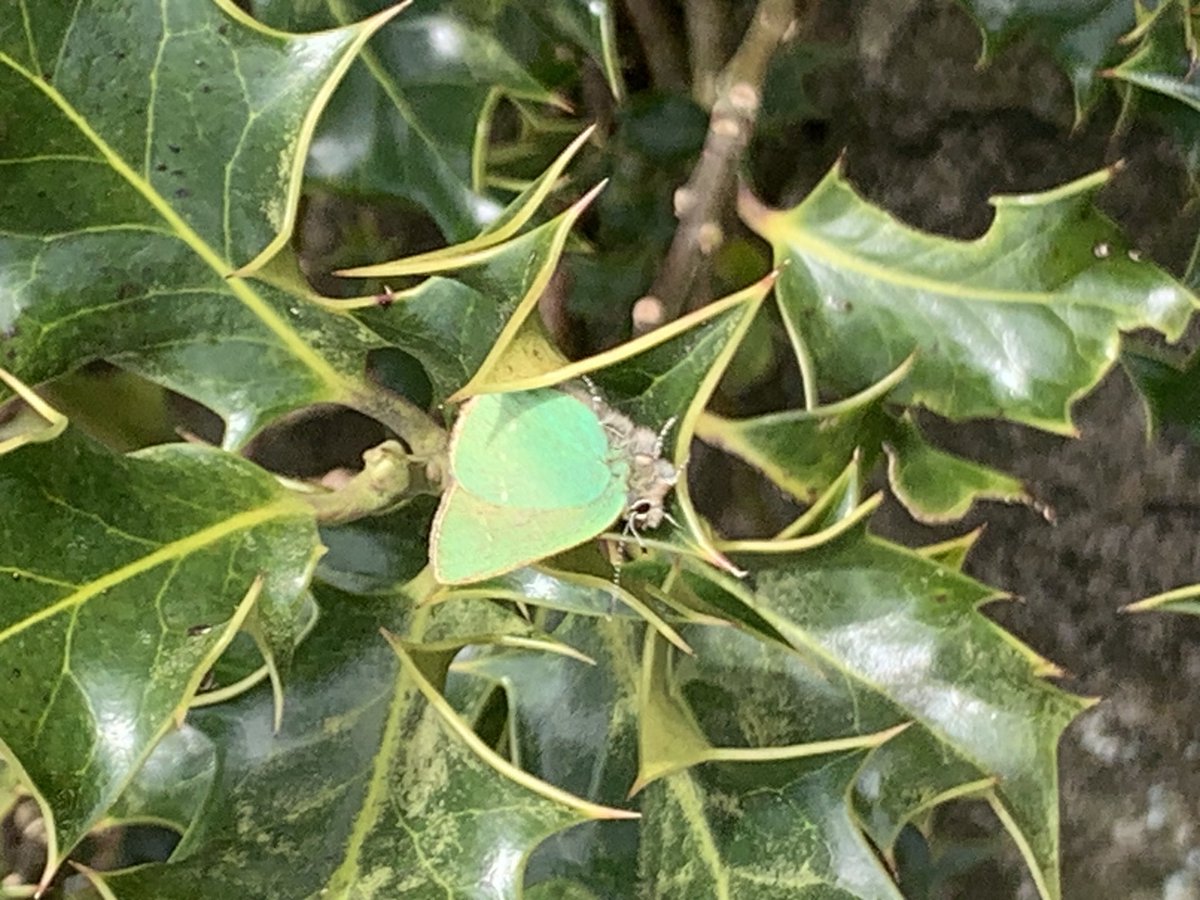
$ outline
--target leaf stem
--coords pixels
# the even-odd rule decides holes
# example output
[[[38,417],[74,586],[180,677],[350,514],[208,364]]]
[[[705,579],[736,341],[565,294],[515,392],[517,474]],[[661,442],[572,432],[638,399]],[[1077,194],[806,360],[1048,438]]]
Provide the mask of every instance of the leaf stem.
[[[364,468],[337,490],[311,490],[301,494],[302,498],[313,507],[318,522],[326,525],[339,524],[386,512],[399,506],[416,495],[430,492],[433,488],[412,465],[414,461],[399,442],[390,440],[367,450],[363,455]]]
[[[347,405],[376,419],[391,430],[406,443],[413,457],[438,466],[429,473],[437,481],[441,467],[440,462],[448,447],[448,433],[429,415],[406,398],[381,386],[368,382],[365,390],[360,390],[347,401]]]
[[[675,210],[679,223],[671,245],[647,296],[640,299],[634,308],[633,329],[641,334],[679,316],[694,300],[708,270],[709,260],[724,240],[722,222],[731,206],[738,168],[753,131],[761,99],[761,90],[770,58],[793,25],[794,0],[760,0],[755,14],[738,50],[718,78],[708,134],[699,160],[687,183],[675,193]]]

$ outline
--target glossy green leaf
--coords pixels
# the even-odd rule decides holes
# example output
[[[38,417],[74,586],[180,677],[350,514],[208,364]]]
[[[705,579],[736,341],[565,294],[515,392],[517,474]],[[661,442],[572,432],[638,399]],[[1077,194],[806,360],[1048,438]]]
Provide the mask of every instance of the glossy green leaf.
[[[914,518],[929,525],[956,521],[965,516],[975,502],[984,499],[1015,503],[1033,503],[1020,480],[992,468],[937,449],[927,443],[911,416],[893,422],[884,448],[888,458],[887,470],[889,483],[896,497]]]
[[[498,95],[550,102],[555,96],[533,77],[484,23],[477,22],[448,0],[413,4],[375,38],[334,95],[315,135],[308,163],[308,176],[340,190],[357,194],[386,194],[410,200],[429,212],[449,241],[465,240],[498,215],[502,206],[483,189],[482,166],[491,109]],[[276,27],[307,31],[343,24],[366,16],[386,5],[378,0],[350,0],[304,3],[259,0],[252,5],[257,14]]]
[[[713,763],[671,776],[648,787],[642,802],[644,818],[640,871],[648,896],[670,900],[698,897],[753,897],[768,900],[822,900],[826,899],[900,900],[901,896],[860,831],[844,799],[864,758],[861,751],[844,754],[771,763]]]
[[[1130,48],[1124,61],[1103,73],[1114,80],[1123,88],[1122,122],[1127,128],[1131,123],[1164,130],[1172,139],[1189,175],[1189,193],[1194,197],[1196,190],[1196,172],[1200,170],[1200,118],[1195,114],[1200,107],[1200,93],[1195,85],[1194,62],[1200,53],[1195,12],[1185,0],[1164,0],[1151,11],[1139,3],[1139,25],[1121,41]],[[1183,279],[1190,287],[1196,288],[1196,265],[1192,260]]]
[[[1148,424],[1152,432],[1164,427],[1179,427],[1194,438],[1200,437],[1200,356],[1194,356],[1184,362],[1181,366],[1162,358],[1160,354],[1139,348],[1130,348],[1123,351],[1121,359],[1124,367],[1143,398],[1148,416]]]
[[[602,400],[637,423],[666,423],[672,416],[683,417],[698,396],[707,400],[726,363],[772,283],[768,279],[718,300],[659,329],[586,359],[509,380],[501,380],[483,385],[480,390],[495,391],[523,390],[554,385],[586,374],[597,385]],[[681,421],[667,433],[670,439],[680,434],[685,423]],[[699,408],[689,418],[699,417]]]
[[[1134,4],[1126,0],[959,0],[979,25],[985,39],[984,57],[992,56],[1006,43],[1021,37],[1030,37],[1047,48],[1069,77],[1074,90],[1077,116],[1091,106],[1096,96],[1095,77],[1099,68],[1119,51],[1116,43],[1135,23]]]
[[[319,579],[342,590],[358,594],[376,594],[395,593],[420,573],[428,563],[428,534],[437,502],[434,496],[420,496],[394,512],[321,529],[321,538],[328,551],[319,562],[316,575]]]
[[[207,672],[199,692],[190,703],[191,707],[210,705],[238,695],[267,680],[276,696],[277,716],[282,716],[284,704],[284,685],[296,645],[302,641],[315,623],[318,611],[310,593],[306,591],[289,615],[262,616],[259,609],[252,610],[241,630]]]
[[[350,319],[322,311],[289,291],[230,274],[256,254],[267,257],[290,235],[304,157],[318,112],[361,45],[391,14],[310,37],[265,31],[228,2],[123,0],[113,3],[48,1],[20,10],[11,4],[0,16],[0,157],[7,175],[0,205],[0,250],[7,262],[7,289],[0,294],[0,363],[29,383],[45,380],[92,358],[107,358],[212,407],[227,419],[226,444],[238,445],[273,416],[322,399],[349,402],[366,388],[361,380],[364,349],[382,342]]]
[[[540,882],[524,891],[523,896],[524,900],[601,900],[602,896],[594,893],[581,885],[566,879],[552,879]]]
[[[1139,27],[1141,38],[1131,55],[1105,74],[1113,78],[1182,103],[1194,110],[1200,110],[1200,89],[1195,82],[1193,60],[1197,48],[1189,30],[1184,27],[1183,17],[1188,5],[1170,0],[1158,5],[1157,12]]]
[[[106,816],[107,822],[124,823],[148,822],[176,829],[183,834],[193,827],[203,827],[205,801],[211,794],[218,775],[217,760],[212,742],[205,733],[186,725],[169,731],[156,746]]]
[[[352,309],[354,317],[380,336],[414,356],[423,365],[433,384],[434,400],[440,403],[484,375],[483,370],[516,335],[526,317],[535,311],[538,300],[556,269],[571,229],[592,198],[590,194],[551,221],[511,239],[464,254],[435,261],[453,276],[433,276],[412,289],[357,301],[324,301],[333,309]],[[348,275],[390,275],[391,262],[349,270]],[[400,259],[395,265],[402,271],[409,261]]]
[[[431,613],[422,633],[420,642],[412,645],[413,653],[452,657],[468,645],[473,650],[484,647],[507,647],[530,648],[537,652],[563,656],[587,665],[593,664],[586,654],[546,632],[539,623],[531,620],[509,604],[482,602],[474,598],[455,597],[443,599],[430,607]]]
[[[955,795],[983,792],[1019,846],[1044,897],[1059,897],[1057,742],[1062,729],[1088,704],[1053,687],[1041,678],[1058,670],[983,617],[977,608],[995,593],[951,569],[857,530],[808,550],[790,551],[787,542],[760,542],[726,549],[750,573],[751,583],[728,583],[727,590],[789,642],[803,656],[810,655],[839,671],[846,680],[878,693],[914,724],[873,752],[858,785],[860,800],[867,808],[865,822],[881,847],[890,848],[901,826],[918,812]]]
[[[837,791],[824,798],[803,792],[783,795],[769,789],[772,774],[805,751],[779,745],[852,734],[862,746],[878,743],[878,735],[858,735],[866,723],[892,725],[903,720],[899,709],[863,685],[854,697],[846,694],[851,685],[832,668],[823,670],[793,651],[726,626],[689,628],[687,633],[698,642],[695,655],[674,654],[670,681],[663,680],[666,645],[658,639],[659,662],[640,656],[645,643],[627,624],[569,617],[555,635],[587,652],[598,664],[588,668],[566,660],[519,652],[491,653],[455,666],[460,673],[491,679],[504,686],[514,723],[514,755],[544,778],[601,802],[628,791],[636,770],[635,742],[640,729],[643,766],[648,752],[675,759],[674,770],[696,763],[674,729],[662,729],[662,716],[674,717],[668,698],[685,699],[709,737],[718,742],[766,747],[764,758],[775,762],[740,763],[745,777],[733,776],[758,812],[739,825],[713,811],[714,822],[706,822],[693,805],[681,822],[674,807],[657,802],[659,784],[676,785],[676,775],[655,782],[635,796],[644,813],[640,823],[593,823],[556,835],[533,855],[527,883],[584,888],[600,896],[720,896],[709,884],[733,886],[754,880],[752,865],[735,844],[770,846],[770,881],[815,891],[832,884],[870,886],[881,896],[895,897],[894,888],[876,862],[863,852],[867,845],[855,828],[846,798],[853,766]],[[652,865],[656,853],[665,859],[697,847],[696,859],[686,865],[693,894],[665,886],[677,867]],[[681,779],[704,780],[717,764],[708,764]],[[812,845],[837,846],[837,853],[812,855]],[[719,750],[715,753],[750,755],[758,750]],[[640,870],[633,864],[640,845],[644,863]],[[741,830],[738,842],[728,843],[731,831]],[[653,734],[669,735],[672,740],[661,742]],[[794,832],[798,820],[809,824]]]
[[[984,531],[985,527],[981,526],[967,533],[935,544],[926,545],[917,549],[918,553],[928,559],[942,566],[955,571],[961,571],[970,552]]]
[[[871,498],[863,500],[865,474],[856,456],[829,486],[812,504],[808,509],[775,536],[779,539],[791,538],[803,536],[813,538],[830,529],[837,529],[846,521],[862,519],[862,507],[873,502]]]
[[[474,253],[502,243],[520,233],[526,224],[536,215],[559,181],[574,157],[595,131],[594,125],[583,130],[530,185],[507,206],[503,211],[475,236],[460,242],[386,263],[371,265],[345,270],[338,273],[347,276],[397,276],[436,273],[453,268]]]
[[[551,610],[587,617],[642,619],[671,643],[687,653],[688,647],[668,620],[691,615],[688,610],[675,607],[668,613],[660,614],[657,604],[646,602],[637,595],[631,582],[636,580],[635,570],[626,565],[621,568],[621,577],[617,579],[612,557],[603,553],[598,542],[588,547],[581,547],[559,557],[558,562],[572,570],[549,568],[543,565],[525,567],[478,583],[449,589],[438,593],[438,598],[471,597],[510,601],[529,609]]]
[[[0,492],[7,500],[0,526],[0,663],[6,673],[6,704],[0,705],[0,741],[46,806],[52,868],[108,809],[154,746],[185,708],[205,673],[250,613],[264,613],[283,625],[299,616],[319,545],[311,509],[286,494],[268,474],[238,457],[203,446],[161,446],[126,457],[115,456],[69,431],[56,441],[30,446],[0,457]]]
[[[429,678],[442,679],[435,657],[415,658],[398,642],[393,650],[377,631],[381,620],[404,624],[409,638],[437,637],[430,629],[445,612],[402,613],[394,598],[372,601],[326,593],[320,598],[325,611],[315,633],[298,651],[291,691],[292,711],[278,736],[270,733],[270,699],[260,691],[223,706],[193,713],[189,721],[211,741],[219,766],[202,825],[189,832],[170,863],[107,876],[110,887],[121,899],[192,897],[199,882],[209,893],[224,889],[240,896],[389,896],[438,897],[472,894],[485,885],[497,896],[517,896],[527,854],[546,836],[572,824],[621,812],[583,802],[520,773],[486,748],[449,707]],[[455,614],[451,630],[471,628]]]
[[[809,410],[790,410],[734,421],[707,412],[698,421],[697,436],[706,442],[736,456],[760,470],[777,485],[802,501],[813,502],[843,471],[857,453],[862,452],[864,467],[869,469],[892,425],[883,405],[887,396],[902,380],[911,367],[911,360],[907,360],[876,384],[845,400]]]
[[[987,233],[975,241],[957,241],[914,231],[857,196],[836,167],[797,208],[773,212],[746,200],[742,216],[773,245],[782,268],[775,294],[806,371],[820,387],[841,393],[863,390],[916,352],[913,368],[891,400],[927,407],[949,418],[1002,417],[1060,433],[1071,433],[1070,404],[1099,381],[1116,360],[1122,330],[1153,327],[1171,339],[1178,338],[1197,300],[1162,270],[1139,258],[1112,224],[1094,209],[1090,200],[1110,175],[1103,171],[1045,193],[992,198],[997,214]]]
[[[897,420],[884,411],[883,401],[911,367],[911,359],[875,385],[843,401],[810,410],[785,411],[736,421],[706,413],[699,421],[697,435],[706,442],[729,452],[762,471],[770,480],[799,499],[817,505],[820,498],[856,459],[868,472],[881,451],[887,454],[889,483],[896,497],[915,518],[928,524],[960,520],[977,499],[990,499],[1011,502],[1030,502],[1020,481],[988,467],[936,449],[927,444],[909,415]],[[785,536],[795,536],[809,529],[807,524],[790,527]]]
[[[540,0],[513,0],[509,5],[521,8],[560,43],[546,42],[551,50],[565,41],[581,47],[603,71],[613,96],[620,101],[624,93],[617,43],[614,4],[611,0],[559,0],[555,2]]]
[[[542,779],[598,803],[625,806],[637,769],[637,717],[636,700],[642,627],[627,620],[602,621],[569,615],[555,631],[555,636],[584,652],[597,663],[591,667],[567,658],[525,651],[498,651],[455,665],[458,672],[496,684],[504,688],[511,717],[514,759]],[[526,883],[530,887],[560,878],[586,887],[601,897],[638,896],[636,860],[639,822],[601,820],[585,823],[551,837],[531,857]]]
[[[1200,585],[1186,585],[1142,600],[1128,605],[1123,608],[1124,612],[1164,611],[1194,615],[1200,615]]]
[[[847,701],[843,693],[821,682],[837,678],[834,670],[809,659],[794,660],[794,654],[761,636],[753,638],[725,624],[686,629],[699,641],[699,648],[680,660],[660,638],[647,639],[640,702],[640,753],[638,790],[657,779],[702,763],[721,762],[767,763],[874,747],[889,739],[907,726],[896,708],[865,691]],[[797,695],[807,698],[801,709],[794,703]],[[730,705],[737,696],[748,698]]]

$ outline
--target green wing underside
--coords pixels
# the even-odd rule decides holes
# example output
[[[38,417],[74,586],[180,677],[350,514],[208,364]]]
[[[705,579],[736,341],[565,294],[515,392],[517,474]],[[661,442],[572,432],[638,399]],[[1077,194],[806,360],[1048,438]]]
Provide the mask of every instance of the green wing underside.
[[[580,399],[551,388],[528,391],[477,396],[464,406],[452,438],[450,453],[454,481],[474,497],[501,507],[546,510],[575,509],[590,504],[609,491],[616,469],[627,473],[627,465],[612,458],[606,434],[594,411]]]
[[[613,478],[608,489],[590,504],[552,509],[534,509],[492,504],[454,484],[444,495],[434,523],[432,560],[436,579],[442,584],[460,584],[496,576],[571,548],[603,532],[619,518],[625,503],[624,483]]]

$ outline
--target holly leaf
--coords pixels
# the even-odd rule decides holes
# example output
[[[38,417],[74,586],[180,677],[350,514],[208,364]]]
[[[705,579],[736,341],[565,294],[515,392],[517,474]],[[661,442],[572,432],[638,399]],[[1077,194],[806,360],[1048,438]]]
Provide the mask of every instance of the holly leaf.
[[[824,702],[830,687],[823,674],[797,661],[793,652],[727,626],[687,628],[703,649],[694,655],[671,654],[668,644],[622,621],[596,622],[569,615],[554,635],[586,651],[598,664],[594,667],[521,651],[489,654],[455,665],[459,674],[489,679],[504,688],[511,717],[513,755],[543,778],[598,801],[625,796],[648,753],[668,764],[658,765],[661,777],[635,795],[644,815],[639,823],[595,822],[555,835],[533,855],[526,884],[548,891],[585,890],[596,896],[691,896],[715,894],[753,879],[757,856],[744,856],[739,846],[779,847],[771,856],[772,882],[819,896],[821,885],[863,889],[854,896],[898,896],[855,825],[846,796],[859,760],[843,772],[843,781],[829,791],[763,789],[764,782],[775,787],[777,774],[803,754],[828,754],[838,742],[799,748],[774,746],[804,733],[852,734],[843,746],[874,746],[883,736],[857,734],[863,719],[900,721],[900,712],[878,696],[862,690],[857,713],[849,702],[838,708]],[[685,696],[714,739],[745,743],[747,736],[763,750],[714,748],[701,737],[706,759],[688,754],[687,718],[678,705]],[[694,802],[717,769],[728,787],[697,808]],[[649,862],[693,852],[690,863],[682,867]],[[672,799],[688,807],[683,817]],[[670,655],[671,679],[663,679]],[[830,758],[824,755],[813,768],[821,768]],[[809,826],[796,833],[797,820]]]
[[[322,300],[331,309],[348,310],[369,329],[419,359],[431,379],[435,402],[458,399],[486,376],[507,347],[517,338],[555,271],[571,229],[596,194],[594,190],[547,223],[510,239],[467,252],[430,261],[441,272],[454,274],[433,276],[412,289],[348,301]],[[343,273],[356,277],[382,277],[409,272],[409,259],[357,267]],[[557,365],[561,357],[556,351],[550,365]]]
[[[428,563],[428,536],[437,501],[436,496],[417,496],[407,504],[391,512],[321,529],[321,540],[328,550],[318,563],[317,577],[326,583],[350,593],[376,595],[396,593],[421,572]]]
[[[389,262],[340,271],[336,274],[347,276],[396,276],[426,274],[447,271],[463,264],[470,265],[475,258],[472,254],[494,246],[518,235],[540,209],[564,175],[565,171],[580,149],[591,137],[597,127],[593,125],[582,130],[534,180],[476,235],[463,241]]]
[[[741,205],[743,218],[773,245],[781,270],[775,294],[807,375],[823,387],[840,392],[858,391],[881,379],[915,351],[913,369],[891,396],[892,401],[924,406],[951,419],[1002,417],[1058,433],[1073,433],[1070,405],[1098,382],[1116,361],[1122,329],[1154,328],[1173,340],[1178,338],[1197,302],[1194,296],[1160,269],[1140,259],[1110,221],[1095,210],[1090,201],[1112,172],[1105,170],[1044,193],[992,198],[997,214],[987,233],[975,241],[958,241],[917,232],[857,196],[836,166],[798,207],[771,212],[744,194]]]
[[[1130,348],[1122,352],[1122,364],[1143,397],[1148,415],[1148,425],[1153,432],[1165,426],[1179,427],[1194,438],[1200,438],[1200,356],[1193,356],[1180,367],[1149,350]]]
[[[977,500],[986,499],[1014,503],[1033,503],[1032,499],[1020,480],[992,468],[938,449],[927,443],[911,416],[907,415],[892,424],[884,449],[888,459],[887,471],[889,484],[896,497],[914,518],[925,524],[942,524],[962,519]]]
[[[611,92],[619,102],[623,98],[624,90],[617,44],[615,19],[610,0],[563,0],[547,3],[542,0],[513,0],[508,5],[522,10],[535,22],[539,23],[554,40],[539,42],[542,56],[551,55],[564,42],[576,45],[584,50],[603,71]]]
[[[984,531],[984,526],[980,526],[965,534],[936,543],[917,548],[919,554],[936,563],[954,571],[961,571],[970,552]]]
[[[650,786],[642,803],[644,821],[639,866],[648,895],[668,899],[704,896],[752,896],[772,900],[845,897],[898,900],[902,897],[859,830],[844,799],[864,756],[862,751],[812,758],[789,759],[769,765],[712,764],[673,775]]]
[[[471,236],[498,214],[502,206],[485,191],[483,166],[492,109],[502,96],[555,104],[557,97],[527,70],[485,23],[479,22],[448,0],[415,4],[378,34],[339,87],[317,129],[308,163],[308,176],[339,191],[360,195],[389,195],[413,201],[433,217],[446,238],[455,242]],[[253,5],[256,13],[276,27],[305,31],[333,27],[370,14],[384,5],[377,0],[301,3],[260,0]]]
[[[777,535],[777,539],[788,539],[802,536],[816,544],[862,519],[876,508],[882,500],[882,494],[876,494],[863,501],[865,473],[856,454],[845,468],[813,502],[809,508]]]
[[[1170,0],[1140,18],[1139,26],[1123,40],[1134,48],[1122,62],[1102,74],[1126,86],[1123,119],[1143,118],[1162,127],[1171,135],[1189,171],[1191,194],[1196,194],[1196,174],[1200,167],[1200,126],[1196,113],[1200,108],[1200,91],[1196,83],[1196,61],[1200,51],[1196,38],[1195,18],[1189,4]],[[1194,288],[1195,269],[1190,265],[1185,280]]]
[[[252,268],[271,256],[290,236],[306,150],[319,112],[333,87],[368,37],[398,10],[393,9],[358,24],[314,35],[290,35],[264,29],[229,2],[122,0],[117,5],[49,0],[19,15],[14,7],[0,17],[0,159],[7,174],[0,206],[0,249],[10,277],[0,300],[0,363],[30,384],[50,378],[93,358],[105,358],[206,404],[226,418],[225,444],[236,447],[275,415],[322,400],[358,404],[373,391],[363,377],[365,350],[384,343],[349,318],[316,307],[295,291],[231,274],[253,254]]]
[[[846,400],[809,410],[789,410],[736,421],[705,412],[699,419],[696,436],[758,468],[770,480],[802,501],[814,505],[855,459],[869,471],[881,452],[887,455],[889,483],[896,497],[919,522],[942,523],[961,519],[978,498],[1027,503],[1030,499],[1019,481],[1001,472],[932,447],[924,439],[910,415],[897,419],[885,411],[884,400],[911,367],[911,357],[883,380]],[[800,533],[790,528],[788,535]]]
[[[189,831],[169,862],[105,876],[109,888],[123,899],[193,897],[197,881],[251,895],[310,896],[325,890],[333,895],[440,896],[469,892],[485,884],[506,897],[518,894],[527,856],[545,837],[579,821],[630,814],[585,802],[527,775],[486,747],[443,698],[433,680],[442,683],[450,653],[414,653],[399,638],[381,638],[379,621],[396,621],[414,641],[472,629],[473,617],[456,612],[440,622],[430,611],[400,612],[396,597],[375,600],[324,593],[319,597],[324,613],[315,633],[298,651],[291,692],[295,707],[278,736],[270,734],[270,701],[261,691],[191,716],[190,725],[210,740],[218,766],[202,825]]]
[[[311,509],[284,492],[270,475],[241,458],[201,445],[163,445],[126,457],[115,456],[69,430],[54,442],[30,445],[0,457],[0,490],[6,501],[0,534],[0,661],[7,675],[6,703],[0,706],[0,729],[5,751],[39,799],[47,822],[50,875],[89,828],[105,815],[157,742],[183,713],[205,674],[252,614],[283,625],[298,620],[319,547]]]
[[[697,422],[697,436],[703,441],[734,455],[763,472],[772,482],[804,502],[812,503],[828,488],[861,450],[864,467],[869,469],[890,429],[890,420],[884,409],[884,401],[912,367],[911,358],[875,384],[843,401],[807,410],[789,410],[738,420],[728,419],[706,411]]]
[[[1122,608],[1123,612],[1163,611],[1193,615],[1200,615],[1200,585],[1186,585],[1127,605]]]
[[[495,600],[508,600],[526,607],[538,607],[572,614],[576,617],[631,618],[643,619],[673,644],[687,652],[687,646],[668,622],[632,591],[623,586],[610,574],[597,575],[574,571],[563,571],[540,565],[526,567],[471,585],[446,589],[438,593],[437,599],[480,597]],[[587,559],[587,549],[576,548],[561,555],[564,561],[594,567],[598,561],[611,569],[611,561],[597,558]]]
[[[1048,49],[1069,77],[1074,91],[1077,120],[1096,101],[1097,91],[1095,80],[1098,68],[1119,53],[1116,41],[1135,25],[1135,5],[1125,0],[959,0],[980,27],[984,40],[984,59],[993,56],[1002,45],[1023,37],[1029,37]]]
[[[853,713],[863,731],[897,724],[865,714],[858,718],[855,696],[864,692],[896,710],[911,726],[874,750],[856,784],[864,823],[878,847],[890,849],[903,824],[937,803],[969,793],[985,796],[1023,854],[1043,898],[1059,898],[1057,742],[1064,727],[1090,703],[1055,689],[1041,677],[1058,673],[1049,663],[981,616],[977,607],[996,596],[992,590],[928,558],[870,536],[860,527],[815,547],[792,550],[787,541],[729,542],[721,548],[751,574],[748,583],[721,578],[723,589],[807,660],[838,674],[827,679],[826,697]],[[736,616],[739,611],[726,600],[712,597]]]
[[[568,615],[554,632],[555,637],[578,648],[596,662],[592,667],[561,656],[517,650],[497,651],[455,664],[454,671],[461,676],[482,680],[504,689],[510,715],[511,750],[514,759],[541,779],[597,803],[625,806],[637,770],[637,716],[636,693],[643,628],[628,619],[604,620]],[[552,836],[532,855],[525,883],[530,888],[564,882],[585,886],[601,897],[637,896],[636,857],[638,822],[597,819]]]
[[[1169,1],[1161,4],[1150,17],[1138,27],[1137,33],[1140,38],[1133,52],[1118,65],[1106,72],[1107,76],[1164,96],[1190,107],[1194,110],[1200,110],[1200,89],[1195,82],[1195,62],[1197,47],[1189,23],[1185,23],[1185,17],[1190,15],[1187,5]]]

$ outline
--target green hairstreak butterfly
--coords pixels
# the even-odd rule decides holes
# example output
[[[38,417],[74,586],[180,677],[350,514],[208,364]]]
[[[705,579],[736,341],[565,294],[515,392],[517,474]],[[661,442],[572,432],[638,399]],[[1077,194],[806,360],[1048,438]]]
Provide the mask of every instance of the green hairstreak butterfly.
[[[662,456],[662,435],[631,420],[587,392],[569,387],[480,395],[465,403],[455,424],[449,446],[449,480],[433,523],[430,553],[436,579],[443,584],[463,584],[499,575],[568,549],[598,535],[623,518],[632,532],[657,527],[666,516],[664,500],[678,479],[675,467]]]

